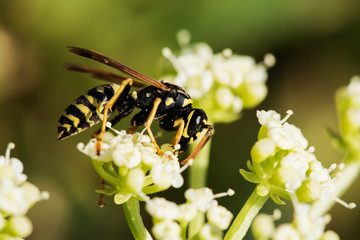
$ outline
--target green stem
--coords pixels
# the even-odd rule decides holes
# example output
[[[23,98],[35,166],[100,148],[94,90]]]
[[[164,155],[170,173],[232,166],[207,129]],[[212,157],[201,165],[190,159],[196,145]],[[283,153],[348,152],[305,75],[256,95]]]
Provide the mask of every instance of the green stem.
[[[360,168],[359,158],[356,159],[349,157],[344,161],[346,165],[345,169],[341,171],[342,173],[341,175],[336,177],[335,182],[334,180],[335,188],[334,197],[339,198],[343,195],[359,176]],[[319,200],[313,203],[311,207],[311,214],[313,214],[316,216],[321,216],[330,210],[335,203],[334,198],[333,198],[329,200],[324,202],[324,201]]]
[[[139,202],[136,198],[132,197],[130,199],[123,204],[123,207],[126,219],[133,236],[135,240],[151,240],[152,238],[151,236],[145,227],[143,223],[142,218],[140,214]]]
[[[190,188],[201,188],[206,186],[207,173],[209,162],[211,146],[211,139],[209,139],[207,143],[199,153],[195,160],[193,164],[190,168]],[[196,144],[192,144],[191,146],[190,144],[190,151],[194,150],[196,146]]]
[[[211,138],[199,153],[195,159],[193,164],[190,168],[190,184],[189,182],[190,188],[196,189],[201,188],[206,186],[207,173],[208,169],[210,155],[211,145]],[[200,230],[205,221],[204,214],[198,214],[189,224],[189,239],[197,234]],[[194,150],[196,146],[195,142],[194,144],[190,145],[190,151]]]
[[[233,239],[242,240],[245,235],[250,227],[251,223],[260,210],[263,206],[269,197],[269,196],[262,197],[257,194],[256,191],[256,187],[255,189],[243,207],[240,211],[235,219],[231,225],[225,236],[224,240],[229,240]]]
[[[105,180],[105,182],[106,182],[113,186],[121,186],[121,183],[119,179],[113,176],[107,172],[105,171],[104,166],[105,163],[104,162],[100,162],[92,159],[92,163],[94,167],[95,170],[99,176]]]

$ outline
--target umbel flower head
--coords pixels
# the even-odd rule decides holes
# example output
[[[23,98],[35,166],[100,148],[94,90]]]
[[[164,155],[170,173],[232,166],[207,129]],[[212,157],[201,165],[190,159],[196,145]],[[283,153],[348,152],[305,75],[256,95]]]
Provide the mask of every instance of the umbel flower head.
[[[178,205],[163,198],[159,198],[157,197],[146,201],[146,208],[150,215],[152,216],[154,224],[152,231],[155,239],[183,239],[186,235],[189,222],[196,216],[201,213],[206,215],[207,222],[203,224],[199,232],[194,239],[206,240],[211,239],[222,239],[222,231],[228,228],[233,217],[232,213],[225,208],[218,205],[216,198],[228,195],[233,195],[234,191],[230,189],[225,193],[213,194],[212,190],[208,188],[202,188],[200,189],[188,189],[185,193],[186,203]]]
[[[122,204],[131,197],[135,197],[141,200],[147,200],[147,194],[149,194],[165,190],[172,186],[179,189],[183,184],[183,179],[180,173],[188,167],[191,162],[181,167],[177,157],[171,151],[164,149],[168,146],[163,146],[163,150],[164,154],[161,156],[157,154],[149,136],[139,133],[127,134],[125,130],[119,132],[113,128],[115,135],[109,132],[105,132],[101,146],[101,154],[97,156],[96,149],[96,139],[91,139],[87,145],[80,143],[78,149],[90,157],[95,168],[100,177],[105,180],[107,186],[102,190],[98,190],[98,192],[109,196],[114,196],[114,200],[116,204]]]
[[[339,147],[344,150],[350,150],[354,152],[359,152],[360,148],[360,76],[355,76],[350,79],[350,84],[346,86],[339,89],[336,94],[336,102],[339,121],[340,129],[341,137],[332,135],[334,142]]]
[[[214,53],[210,46],[205,43],[197,43],[190,45],[190,35],[188,31],[183,30],[178,33],[178,40],[181,47],[180,53],[176,55],[168,48],[163,48],[163,55],[168,61],[163,65],[164,73],[163,79],[172,82],[185,88],[191,96],[195,106],[201,107],[205,111],[212,122],[229,122],[238,119],[243,108],[250,108],[259,104],[267,96],[267,88],[265,84],[267,77],[267,69],[275,64],[275,59],[273,55],[269,54],[265,55],[264,61],[260,63],[256,63],[252,57],[248,56],[233,54],[230,49],[226,49],[219,53]],[[165,64],[171,62],[171,69]]]
[[[290,194],[295,194],[296,198],[301,202],[311,202],[320,199],[324,201],[334,198],[334,182],[329,173],[335,169],[336,165],[332,165],[329,169],[324,168],[316,158],[313,147],[308,147],[308,142],[301,133],[300,129],[293,125],[286,122],[292,113],[292,111],[288,111],[288,115],[283,119],[274,110],[268,111],[258,111],[257,116],[261,125],[258,136],[258,140],[252,148],[251,152],[252,162],[248,161],[249,172],[241,169],[240,173],[249,181],[257,184],[257,193],[261,196],[270,196],[277,204],[285,204],[280,198],[290,199]]]
[[[319,239],[324,240],[338,240],[341,238],[333,231],[329,230],[325,231],[326,225],[330,222],[331,218],[329,214],[322,216],[316,216],[312,215],[310,209],[310,204],[300,203],[293,201],[294,205],[294,218],[292,223],[283,223],[275,227],[275,220],[280,219],[270,215],[264,214],[260,214],[256,216],[252,224],[252,231],[253,235],[256,240],[266,239],[281,240],[285,239],[302,240],[315,240]]]
[[[49,194],[46,192],[40,192],[38,188],[33,184],[27,181],[27,177],[23,172],[23,164],[19,159],[10,157],[10,152],[16,145],[12,143],[9,143],[6,151],[5,156],[0,156],[0,239],[21,239],[29,236],[32,231],[32,224],[29,218],[25,215],[30,208],[37,202],[48,198]]]

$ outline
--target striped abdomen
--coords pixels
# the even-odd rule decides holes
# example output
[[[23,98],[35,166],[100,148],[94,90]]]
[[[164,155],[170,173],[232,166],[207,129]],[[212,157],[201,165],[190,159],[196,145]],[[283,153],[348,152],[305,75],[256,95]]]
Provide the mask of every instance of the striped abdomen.
[[[111,99],[116,91],[120,86],[116,84],[105,84],[94,88],[90,90],[75,100],[70,106],[66,108],[64,112],[61,116],[58,123],[58,140],[63,139],[81,132],[103,120],[103,116],[105,104]],[[129,94],[125,91],[121,95],[123,96]],[[110,116],[111,112],[109,109],[108,116]]]

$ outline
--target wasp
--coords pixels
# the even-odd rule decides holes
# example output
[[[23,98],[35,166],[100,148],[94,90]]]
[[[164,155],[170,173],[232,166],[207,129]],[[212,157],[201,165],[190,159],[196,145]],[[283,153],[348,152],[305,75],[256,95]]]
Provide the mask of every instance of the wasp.
[[[65,66],[68,70],[89,73],[96,78],[108,81],[109,83],[98,86],[88,91],[79,97],[69,106],[65,109],[58,122],[58,139],[60,140],[77,134],[101,122],[102,122],[101,128],[97,133],[96,153],[100,156],[102,138],[104,133],[107,129],[106,124],[110,116],[116,111],[117,115],[109,122],[113,125],[117,123],[122,119],[130,114],[136,108],[141,110],[133,116],[131,122],[131,126],[127,132],[132,134],[140,125],[145,127],[158,154],[163,154],[151,130],[151,126],[154,120],[158,120],[160,128],[166,131],[177,131],[171,142],[174,146],[179,145],[178,152],[184,152],[192,142],[199,138],[203,130],[207,130],[194,150],[181,164],[187,163],[190,159],[194,159],[199,152],[214,133],[214,129],[208,122],[207,116],[204,110],[192,107],[192,100],[188,93],[180,86],[164,81],[159,81],[136,71],[100,53],[82,48],[76,47],[68,47],[69,51],[80,56],[91,59],[109,66],[131,77],[126,77],[102,70],[73,64],[66,64]],[[137,88],[130,92],[132,87]]]

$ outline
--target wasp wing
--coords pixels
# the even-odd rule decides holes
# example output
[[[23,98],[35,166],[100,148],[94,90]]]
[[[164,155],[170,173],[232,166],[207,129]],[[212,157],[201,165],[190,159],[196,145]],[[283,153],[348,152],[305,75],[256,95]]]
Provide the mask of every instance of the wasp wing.
[[[89,67],[71,64],[64,64],[65,68],[71,71],[73,71],[89,73],[95,78],[99,79],[118,84],[120,84],[127,78],[110,72],[97,69]],[[143,87],[147,86],[147,85],[143,83],[138,81],[134,81],[132,85],[132,86],[140,88]]]
[[[80,56],[92,59],[99,62],[114,68],[122,72],[147,83],[165,91],[169,91],[170,89],[165,85],[159,81],[136,71],[110,58],[100,53],[86,49],[77,47],[67,47],[69,51]]]

